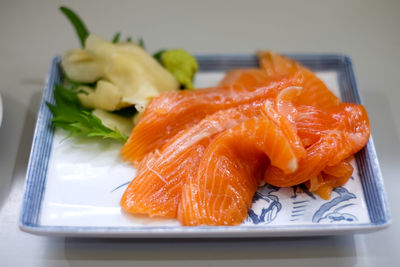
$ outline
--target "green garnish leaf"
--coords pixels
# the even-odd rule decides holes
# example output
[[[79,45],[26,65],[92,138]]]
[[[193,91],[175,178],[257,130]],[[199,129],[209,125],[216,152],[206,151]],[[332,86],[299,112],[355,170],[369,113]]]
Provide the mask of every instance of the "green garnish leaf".
[[[160,50],[153,54],[153,57],[158,61],[161,63],[161,55],[168,50],[163,49],[161,50]]]
[[[141,36],[138,40],[138,45],[142,47],[143,49],[147,49],[145,47],[145,45],[144,41],[142,37]]]
[[[70,132],[69,137],[81,136],[92,137],[100,137],[106,139],[113,139],[124,143],[128,138],[116,129],[113,130],[103,125],[100,119],[93,115],[89,109],[85,108],[81,105],[77,96],[77,93],[60,85],[56,85],[54,92],[54,96],[56,104],[54,105],[48,102],[46,103],[53,115],[53,117],[51,121],[54,126],[62,128]]]
[[[120,38],[120,34],[122,33],[119,32],[115,34],[112,40],[112,43],[118,43]]]
[[[60,11],[66,16],[73,26],[74,27],[79,39],[81,43],[82,48],[83,48],[86,40],[89,35],[89,32],[80,17],[72,10],[64,6],[60,6]]]

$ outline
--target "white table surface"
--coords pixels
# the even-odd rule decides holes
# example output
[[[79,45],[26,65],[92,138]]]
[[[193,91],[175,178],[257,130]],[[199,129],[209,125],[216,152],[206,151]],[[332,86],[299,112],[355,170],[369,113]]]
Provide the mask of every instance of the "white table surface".
[[[55,1],[24,1],[0,0],[0,91],[4,106],[3,122],[0,129],[0,266],[245,266],[400,266],[400,196],[399,191],[400,175],[400,82],[400,1],[275,1]],[[368,111],[389,199],[393,222],[390,228],[375,233],[330,237],[288,238],[229,240],[138,240],[52,238],[36,236],[21,232],[17,225],[23,193],[24,182],[34,126],[44,82],[51,58],[69,48],[79,46],[71,27],[57,9],[62,3],[80,12],[90,30],[106,37],[111,37],[116,31],[144,38],[148,49],[183,47],[193,53],[251,53],[256,49],[271,49],[281,52],[333,52],[348,54],[353,60],[361,96]]]

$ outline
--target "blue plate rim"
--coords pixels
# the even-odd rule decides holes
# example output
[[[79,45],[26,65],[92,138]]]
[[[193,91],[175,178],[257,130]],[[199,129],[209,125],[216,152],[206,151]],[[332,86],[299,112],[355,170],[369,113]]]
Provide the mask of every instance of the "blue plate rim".
[[[372,136],[364,152],[364,157],[368,157],[370,169],[368,175],[374,174],[373,185],[363,186],[364,196],[366,196],[366,190],[375,190],[374,202],[368,202],[368,197],[365,198],[371,222],[363,224],[334,224],[279,226],[266,225],[260,226],[245,226],[229,227],[213,226],[190,228],[180,226],[176,227],[91,227],[69,226],[49,226],[41,225],[39,221],[42,200],[45,190],[46,173],[51,149],[51,143],[55,128],[49,124],[51,114],[47,107],[46,102],[54,103],[54,99],[52,94],[55,83],[61,80],[59,69],[60,57],[56,56],[52,60],[39,111],[32,144],[25,185],[25,191],[20,214],[19,225],[20,229],[26,232],[41,235],[86,236],[104,236],[133,237],[137,236],[148,237],[170,237],[170,232],[182,237],[193,237],[193,235],[202,235],[206,232],[215,237],[229,235],[229,237],[251,236],[255,234],[262,236],[276,236],[277,232],[284,236],[293,236],[306,234],[313,235],[364,232],[376,231],[388,227],[391,223],[391,216],[387,197]],[[343,82],[340,86],[342,90],[344,82],[343,78],[349,79],[346,84],[351,86],[346,92],[350,90],[350,94],[346,95],[341,91],[341,96],[346,101],[362,104],[358,91],[351,58],[342,54],[321,54],[309,53],[305,54],[297,53],[286,55],[300,61],[307,66],[312,68],[313,61],[329,61],[328,68],[337,69],[338,64],[342,66],[339,75],[343,75],[338,80]],[[243,62],[255,58],[256,54],[206,54],[196,56],[199,61],[201,70],[207,73],[207,61],[231,61]],[[379,209],[372,209],[375,204],[379,204]],[[357,158],[357,164],[361,164]],[[374,217],[370,217],[375,213]]]

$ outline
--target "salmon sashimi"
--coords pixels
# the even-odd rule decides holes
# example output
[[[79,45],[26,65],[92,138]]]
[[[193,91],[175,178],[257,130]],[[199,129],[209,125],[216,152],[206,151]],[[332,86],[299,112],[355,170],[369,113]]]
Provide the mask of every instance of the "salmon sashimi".
[[[145,214],[152,217],[175,218],[178,204],[179,204],[182,184],[187,178],[196,174],[198,166],[206,148],[209,144],[210,140],[208,138],[197,141],[195,145],[189,146],[184,150],[174,155],[173,162],[163,162],[168,155],[157,151],[148,153],[140,163],[136,177],[131,182],[122,197],[120,204],[124,211],[133,214]]]
[[[295,123],[297,119],[298,114],[297,109],[294,105],[293,102],[301,93],[303,89],[303,87],[288,87],[281,91],[280,91],[275,100],[275,104],[277,112],[288,119],[293,125],[293,127],[295,127]]]
[[[304,146],[307,147],[316,142],[322,137],[320,136],[326,135],[328,130],[335,128],[339,122],[334,118],[333,118],[329,112],[319,109],[313,106],[306,106],[302,105],[296,107],[297,115],[295,125],[296,125],[297,133],[301,139]]]
[[[266,117],[260,117],[251,119],[224,132],[215,139],[207,148],[199,166],[197,175],[188,179],[183,187],[182,198],[178,211],[178,220],[184,225],[238,225],[246,218],[254,195],[262,178],[262,174],[268,161],[273,165],[281,169],[286,173],[294,172],[297,168],[297,158],[287,138],[276,124]]]
[[[314,192],[322,198],[326,200],[330,200],[331,194],[334,188],[339,187],[345,185],[350,178],[351,174],[344,176],[339,177],[325,174],[326,173],[322,173],[323,181],[319,184],[317,189]]]
[[[151,100],[121,151],[122,159],[131,163],[138,168],[136,176],[128,186],[120,202],[122,209],[127,213],[166,218],[176,218],[183,226],[216,225],[239,225],[248,215],[254,194],[263,180],[273,186],[286,187],[305,184],[309,191],[329,200],[335,187],[343,186],[353,174],[352,156],[367,144],[370,134],[369,120],[365,108],[360,105],[341,102],[312,71],[292,59],[267,51],[257,53],[260,68],[230,70],[216,87],[164,93]]]
[[[217,134],[235,126],[253,117],[260,116],[263,112],[263,103],[257,103],[255,102],[226,110],[222,110],[206,117],[202,121],[190,128],[178,134],[159,150],[147,154],[138,166],[138,174],[129,185],[122,198],[121,205],[124,210],[131,213],[171,218],[175,218],[180,199],[182,186],[187,179],[194,176],[197,172],[200,161],[205,149],[214,137]]]
[[[296,74],[276,81],[270,80],[265,86],[257,87],[235,86],[220,87],[190,91],[170,92],[162,94],[151,101],[145,111],[139,122],[134,128],[128,140],[124,145],[121,151],[121,156],[123,160],[131,162],[135,165],[148,153],[162,147],[170,139],[175,135],[186,128],[194,125],[206,116],[220,110],[235,107],[243,104],[250,103],[275,97],[279,91],[289,86],[298,86],[302,81],[302,76]]]
[[[279,168],[272,166],[268,166],[263,178],[269,184],[280,187],[285,187],[297,185],[306,182],[311,178],[318,175],[329,163],[334,154],[339,142],[342,142],[343,135],[331,133],[321,139],[306,149],[306,156],[299,160],[299,167],[297,171],[287,175]]]
[[[289,75],[300,71],[304,76],[303,84],[301,85],[304,89],[296,100],[296,105],[311,105],[319,108],[328,109],[336,106],[340,104],[340,99],[331,92],[326,86],[312,71],[298,63],[298,62],[270,51],[261,51],[257,53],[259,60],[260,67],[265,71],[268,76]]]
[[[299,160],[299,167],[297,171],[287,175],[281,170],[273,166],[269,166],[265,173],[264,180],[269,183],[276,186],[293,186],[305,182],[310,179],[317,176],[325,167],[337,165],[343,160],[358,152],[361,148],[365,146],[368,141],[370,133],[369,126],[369,121],[365,110],[361,105],[351,104],[342,104],[331,111],[331,117],[336,120],[336,126],[326,125],[326,130],[319,140],[306,149],[306,156]]]
[[[324,109],[328,109],[337,106],[341,103],[340,99],[330,91],[322,81],[310,70],[303,67],[302,72],[304,76],[304,82],[303,87],[306,89],[299,96],[296,101],[295,105],[312,105]]]
[[[331,110],[332,114],[336,121],[340,122],[337,129],[346,133],[346,140],[350,147],[351,146],[352,150],[350,154],[352,155],[356,153],[366,145],[369,139],[370,133],[370,126],[369,119],[367,113],[365,109],[362,105],[353,104],[349,103],[345,103]],[[342,160],[338,160],[333,165],[337,164]],[[350,157],[350,155],[346,155],[344,158]]]
[[[257,55],[259,62],[260,67],[269,77],[279,75],[290,75],[290,74],[301,70],[301,65],[297,62],[293,60],[278,54],[271,51],[257,51]]]
[[[306,153],[305,149],[299,136],[298,137],[296,126],[294,121],[296,118],[297,111],[292,104],[292,100],[299,94],[302,89],[301,87],[288,87],[280,92],[276,98],[275,103],[267,99],[265,102],[264,108],[266,115],[270,119],[279,127],[287,138],[291,145],[298,159],[302,158]]]
[[[326,200],[330,198],[332,192],[335,187],[343,186],[347,182],[351,176],[353,172],[353,167],[350,162],[350,158],[342,161],[338,164],[333,166],[328,166],[323,169],[321,173],[316,176],[310,178],[310,180],[306,182],[306,184],[310,192],[314,192],[322,198]]]
[[[352,158],[352,157],[349,158],[342,161],[336,165],[330,166],[325,167],[322,171],[325,174],[337,177],[349,177],[352,175],[353,171],[353,167],[350,162]]]
[[[234,69],[227,72],[223,79],[219,84],[219,86],[233,86],[231,85],[240,86],[246,86],[255,87],[265,85],[272,78],[269,78],[263,70],[259,69]]]

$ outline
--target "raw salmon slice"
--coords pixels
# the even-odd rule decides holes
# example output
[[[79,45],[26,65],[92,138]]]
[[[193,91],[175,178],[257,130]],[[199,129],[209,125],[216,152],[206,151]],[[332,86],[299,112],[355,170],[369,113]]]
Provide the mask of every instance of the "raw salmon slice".
[[[302,88],[296,87],[288,87],[280,92],[275,100],[275,103],[267,99],[265,102],[264,108],[266,116],[278,126],[286,137],[288,141],[291,145],[298,159],[302,158],[306,153],[304,147],[300,138],[297,134],[296,126],[294,120],[295,120],[297,111],[293,106],[291,102],[293,98],[299,94]]]
[[[350,160],[353,158],[351,157],[349,158],[344,160],[337,164],[338,165],[328,166],[326,167],[322,170],[323,174],[330,175],[336,177],[348,177],[348,178],[352,175],[353,171],[353,167],[350,162]],[[339,186],[343,185],[342,183],[341,185],[337,185]]]
[[[298,62],[270,51],[261,51],[257,53],[259,60],[260,67],[265,71],[268,76],[289,75],[300,71],[304,76],[304,82],[301,86],[305,88],[296,100],[296,105],[310,105],[325,109],[328,109],[339,105],[340,99],[331,92],[326,86],[312,71],[298,63]]]
[[[342,186],[348,181],[351,176],[353,172],[353,167],[350,163],[348,158],[336,165],[332,166],[328,166],[323,169],[322,172],[315,177],[311,177],[309,181],[305,182],[310,192],[316,193],[318,195],[322,198],[326,200],[330,199],[332,191],[336,187]]]
[[[309,146],[306,150],[306,156],[300,159],[299,163],[299,167],[296,172],[286,175],[283,171],[273,166],[269,166],[266,171],[264,177],[265,181],[273,185],[283,187],[296,185],[305,182],[311,178],[316,177],[325,167],[339,164],[340,162],[354,154],[364,147],[368,141],[370,133],[369,128],[369,122],[366,111],[361,105],[351,104],[341,104],[340,106],[331,110],[331,117],[336,120],[335,127],[331,125],[326,125],[324,130],[318,141]]]
[[[332,117],[330,113],[321,109],[317,108],[313,106],[306,106],[302,105],[296,107],[297,113],[295,124],[297,131],[297,133],[301,140],[304,146],[307,147],[313,144],[319,140],[321,136],[326,135],[328,131],[336,127],[338,123],[336,119]]]
[[[296,100],[296,99],[301,93],[303,89],[302,87],[288,87],[281,91],[280,91],[275,100],[275,105],[277,112],[289,120],[293,125],[295,128],[295,123],[297,119],[298,114],[297,109],[292,102]]]
[[[314,192],[322,198],[322,199],[329,200],[331,196],[331,194],[334,188],[342,186],[346,184],[349,179],[350,179],[351,175],[338,177],[325,174],[326,173],[321,173],[323,178],[322,182],[318,185],[318,187]]]
[[[310,146],[306,150],[306,156],[299,160],[299,167],[297,171],[290,174],[286,174],[279,168],[272,166],[268,166],[263,179],[269,184],[280,187],[287,187],[297,185],[305,182],[311,178],[317,176],[328,164],[334,155],[335,151],[338,146],[338,142],[342,142],[343,135],[331,133],[319,139],[319,141]]]
[[[304,76],[304,82],[303,87],[306,89],[299,96],[296,100],[295,105],[312,105],[324,109],[328,109],[337,106],[341,103],[340,99],[330,91],[322,81],[311,71],[303,67],[302,72]]]
[[[120,202],[122,209],[126,212],[134,214],[145,214],[154,217],[175,218],[178,204],[179,204],[182,184],[185,179],[196,174],[199,163],[210,140],[206,138],[198,141],[193,145],[188,147],[176,155],[172,155],[173,159],[168,159],[171,161],[164,162],[169,155],[165,153],[161,153],[157,150],[146,155],[144,159],[140,162],[137,175],[131,182],[124,193]]]
[[[286,137],[278,126],[266,117],[257,117],[247,121],[222,133],[208,146],[200,163],[197,175],[188,179],[183,187],[182,198],[178,211],[178,220],[185,226],[202,225],[238,225],[246,218],[254,195],[262,178],[262,174],[269,160],[271,164],[289,173],[297,170],[297,158],[291,146]]]
[[[225,75],[223,79],[219,84],[219,86],[246,86],[255,87],[265,85],[271,78],[266,75],[265,72],[260,69],[234,69],[229,71],[225,74]]]
[[[370,131],[370,125],[368,116],[364,106],[355,104],[348,103],[344,103],[339,106],[331,110],[332,115],[335,120],[339,122],[337,129],[343,131],[347,134],[347,141],[352,148],[352,154],[354,154],[364,147],[367,143],[369,139]],[[344,157],[345,159],[351,155]]]
[[[270,77],[278,75],[289,75],[300,70],[301,72],[301,67],[299,63],[293,60],[278,54],[271,51],[257,51],[257,55],[259,62],[260,68]]]
[[[274,98],[279,91],[289,86],[296,86],[302,83],[302,76],[295,74],[277,81],[270,80],[267,85],[260,87],[234,86],[220,87],[190,91],[170,92],[162,94],[151,101],[139,122],[134,128],[128,140],[123,147],[121,151],[121,156],[123,160],[136,164],[148,153],[160,148],[179,132],[198,123],[204,117],[217,111],[234,107],[244,104]]]
[[[146,155],[144,159],[140,162],[137,175],[129,185],[122,198],[121,203],[122,208],[127,212],[132,213],[171,218],[175,218],[181,194],[181,189],[183,184],[188,178],[196,175],[200,160],[203,155],[205,149],[214,137],[217,134],[251,118],[263,114],[263,103],[250,103],[238,107],[220,111],[208,116],[196,125],[178,134],[165,145],[160,151],[156,150]]]

